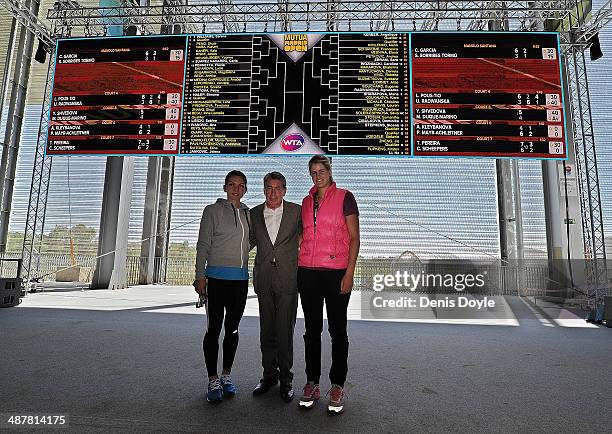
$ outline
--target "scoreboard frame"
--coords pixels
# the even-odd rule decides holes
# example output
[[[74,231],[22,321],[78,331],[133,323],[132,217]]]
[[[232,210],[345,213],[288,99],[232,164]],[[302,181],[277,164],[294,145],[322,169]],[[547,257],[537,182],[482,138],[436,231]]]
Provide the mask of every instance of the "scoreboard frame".
[[[406,127],[410,130],[409,153],[404,155],[393,155],[376,153],[368,154],[327,154],[336,157],[372,157],[383,158],[387,157],[400,158],[477,158],[500,159],[555,160],[565,161],[569,159],[568,149],[567,122],[568,111],[566,109],[564,65],[558,32],[513,32],[491,31],[397,32],[273,32],[259,33],[185,34],[120,36],[77,38],[60,38],[56,40],[55,52],[52,75],[52,84],[48,103],[49,110],[48,125],[45,138],[45,156],[79,155],[120,156],[262,156],[310,155],[313,153],[182,153],[183,130],[185,123],[184,119],[186,83],[188,60],[187,59],[189,38],[194,37],[217,39],[234,36],[260,36],[293,34],[306,35],[395,35],[407,35],[409,63],[408,79],[409,83],[409,112],[404,117],[409,117],[410,123]],[[561,102],[560,109],[563,117],[562,130],[563,153],[559,156],[552,155],[546,157],[541,155],[530,157],[528,153],[505,153],[509,155],[415,155],[415,124],[414,91],[413,87],[414,75],[413,64],[414,60],[413,45],[413,38],[415,34],[419,35],[432,34],[439,34],[466,36],[471,34],[480,35],[500,35],[519,37],[523,35],[552,35],[556,36],[557,60],[558,64]],[[137,151],[111,152],[107,149],[102,149],[86,152],[49,152],[49,146],[51,133],[53,98],[55,90],[60,44],[67,42],[85,40],[89,42],[111,40],[124,40],[136,38],[146,38],[157,39],[166,37],[177,38],[184,38],[185,42],[183,73],[182,93],[179,123],[179,132],[176,152],[141,152]]]

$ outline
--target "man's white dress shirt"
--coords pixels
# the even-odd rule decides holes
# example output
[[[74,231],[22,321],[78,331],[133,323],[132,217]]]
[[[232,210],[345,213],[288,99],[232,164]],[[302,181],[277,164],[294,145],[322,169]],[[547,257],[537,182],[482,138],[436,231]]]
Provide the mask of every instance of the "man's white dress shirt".
[[[276,240],[280,226],[283,212],[283,204],[282,201],[280,206],[274,209],[270,209],[266,204],[264,207],[264,211],[263,211],[266,227],[271,241],[274,246]]]

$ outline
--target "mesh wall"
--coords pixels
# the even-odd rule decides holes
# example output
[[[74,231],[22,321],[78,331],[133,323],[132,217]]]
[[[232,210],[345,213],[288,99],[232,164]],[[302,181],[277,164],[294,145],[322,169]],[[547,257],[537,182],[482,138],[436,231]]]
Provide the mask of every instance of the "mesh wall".
[[[495,166],[493,160],[437,159],[402,160],[391,158],[336,158],[333,163],[335,178],[339,186],[350,189],[356,196],[361,212],[362,256],[390,257],[409,251],[424,257],[483,256],[497,256],[499,250],[496,201]],[[209,157],[184,157],[177,160],[175,176],[170,242],[193,247],[196,240],[199,221],[203,207],[223,195],[222,185],[225,172],[235,168],[243,170],[249,178],[249,192],[244,199],[252,207],[263,201],[262,180],[264,174],[272,170],[282,171],[288,179],[287,199],[299,203],[311,184],[307,171],[307,157],[253,157],[249,158]],[[105,157],[54,157],[45,228],[46,235],[60,226],[79,225],[98,230],[101,207],[105,165]],[[609,72],[612,68],[612,30],[609,25],[600,35],[604,58],[588,64],[604,218],[605,232],[612,235],[612,155],[612,86],[609,80]],[[10,229],[15,235],[23,234],[32,173],[33,154],[36,143],[47,66],[33,62],[19,156],[12,207]],[[546,250],[541,167],[539,162],[520,161],[521,194],[526,258],[546,257]],[[136,244],[141,240],[147,158],[136,158],[130,222],[130,242]],[[9,13],[3,9],[0,13],[0,68],[6,57],[8,36],[11,22]],[[67,241],[49,246],[59,253],[67,253],[68,245]],[[40,6],[42,19],[53,2],[46,1]],[[0,131],[4,132],[7,111],[5,106]],[[606,238],[608,252],[612,247],[612,238],[609,234]],[[84,5],[95,6],[98,2],[79,2]],[[598,9],[603,2],[597,0],[593,9]]]

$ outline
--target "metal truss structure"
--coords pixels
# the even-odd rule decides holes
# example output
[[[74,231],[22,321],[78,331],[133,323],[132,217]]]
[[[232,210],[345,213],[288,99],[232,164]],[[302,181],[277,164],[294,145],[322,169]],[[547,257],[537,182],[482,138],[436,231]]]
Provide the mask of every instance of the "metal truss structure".
[[[124,0],[119,8],[82,7],[74,0],[59,1],[48,11],[47,19],[56,24],[57,32],[51,32],[45,24],[32,14],[23,0],[0,0],[3,6],[24,26],[49,47],[57,36],[71,36],[74,29],[80,29],[79,35],[103,35],[110,19],[115,20],[119,24],[141,26],[144,34],[160,33],[153,26],[174,23],[197,24],[201,33],[212,32],[351,30],[387,31],[396,26],[404,30],[437,30],[441,24],[456,25],[456,30],[482,30],[488,21],[498,19],[502,12],[512,25],[508,30],[526,30],[526,22],[530,20],[567,19],[573,5],[573,1],[557,2],[509,1],[505,2],[468,0],[447,2],[419,0],[409,1],[292,1],[288,0],[239,2],[235,3],[231,0],[206,1],[198,4],[185,4],[178,0],[166,0],[162,6],[140,6],[129,0]],[[612,0],[594,14],[590,22],[580,23],[564,31],[574,36],[565,38],[564,43],[587,45],[591,37],[612,20]],[[274,22],[273,30],[267,27]]]
[[[583,24],[577,30],[575,35],[576,43],[585,44],[604,27],[612,21],[612,0],[609,0],[606,4],[599,9],[594,15],[591,21]]]
[[[22,267],[24,281],[28,285],[33,275],[38,273],[39,268],[40,252],[42,241],[52,163],[52,157],[45,157],[45,149],[50,117],[50,103],[52,83],[52,73],[55,59],[52,55],[48,69],[41,117],[39,126],[37,143],[34,158],[33,170],[24,237],[24,241],[22,250],[23,268]],[[36,292],[35,284],[30,288],[30,292]]]
[[[609,0],[589,21],[580,11],[581,9],[573,5],[567,21],[562,24],[563,38],[568,38],[565,53],[565,64],[570,95],[571,118],[580,200],[585,266],[585,284],[584,289],[591,319],[597,319],[597,308],[603,304],[603,297],[609,293],[602,209],[594,132],[585,54],[585,50],[590,44],[592,37],[612,19],[612,0]]]
[[[566,65],[571,96],[570,100],[574,137],[574,142],[581,208],[585,265],[585,290],[590,310],[594,312],[597,306],[603,303],[603,296],[607,294],[607,287],[608,281],[602,210],[592,116],[584,50],[573,48],[566,56]]]
[[[45,43],[48,50],[54,45],[55,37],[45,24],[38,19],[37,15],[32,12],[30,7],[18,0],[0,0],[1,4],[5,7],[18,22],[18,23],[26,28],[36,36],[40,40]]]
[[[121,8],[81,7],[75,0],[60,0],[47,13],[47,19],[54,24],[52,31],[25,7],[20,0],[0,0],[8,11],[53,51],[56,37],[105,35],[109,22],[125,26],[136,26],[141,34],[175,33],[162,30],[164,26],[180,25],[183,32],[204,33],[220,33],[292,31],[394,31],[485,30],[490,22],[500,23],[504,30],[535,30],[531,24],[555,20],[564,24],[560,34],[568,71],[572,112],[572,117],[581,201],[585,258],[587,262],[588,299],[593,303],[600,303],[607,284],[602,214],[588,84],[584,52],[597,32],[612,21],[612,0],[608,1],[600,10],[592,13],[589,21],[576,19],[576,1],[491,1],[485,0],[443,1],[303,0],[205,0],[196,4],[187,4],[187,0],[165,0],[162,6],[140,6],[129,0],[123,0]],[[37,230],[42,232],[51,161],[43,157],[49,106],[46,98],[42,118],[33,176],[24,249],[25,272],[29,278],[33,264],[31,256],[36,255],[35,242]]]
[[[457,20],[494,20],[502,11],[498,2],[458,1],[447,2],[431,1],[348,1],[290,2],[285,0],[242,3],[232,3],[228,0],[214,2],[184,5],[181,19],[186,23],[205,24],[208,32],[218,32],[234,30],[245,31],[284,31],[290,27],[290,31],[345,30],[389,30],[389,24],[411,31],[418,21],[422,30],[432,30],[445,21],[455,25]],[[48,20],[67,22],[72,28],[85,27],[101,29],[109,18],[131,22],[135,20],[143,20],[152,25],[163,24],[163,5],[144,8],[137,6],[127,6],[122,8],[85,8],[51,9],[47,16]],[[547,5],[533,6],[533,2],[523,1],[505,2],[504,14],[518,23],[523,19],[536,15],[542,19],[564,19],[568,13],[565,8]],[[269,24],[275,24],[272,30]]]
[[[363,0],[335,1],[331,0],[309,1],[274,0],[255,1],[209,0],[196,4],[189,4],[180,0],[165,0],[161,6],[141,6],[130,0],[123,0],[120,7],[107,8],[91,7],[82,7],[74,0],[59,0],[47,14],[47,19],[52,22],[57,30],[53,32],[40,20],[31,13],[23,0],[0,0],[3,6],[22,24],[35,34],[47,47],[51,47],[56,37],[104,35],[111,20],[120,25],[138,26],[140,34],[159,34],[161,25],[181,24],[185,31],[202,33],[241,32],[359,30],[363,31],[424,30],[437,30],[442,27],[459,30],[483,30],[489,21],[498,19],[502,13],[508,21],[510,27],[504,30],[529,30],[525,23],[536,20],[567,20],[575,3],[570,0],[559,2],[464,0],[443,2],[422,0],[404,1],[383,1]],[[592,36],[612,20],[612,0],[597,11],[589,22],[579,23],[561,32],[564,47],[571,45],[587,46]]]

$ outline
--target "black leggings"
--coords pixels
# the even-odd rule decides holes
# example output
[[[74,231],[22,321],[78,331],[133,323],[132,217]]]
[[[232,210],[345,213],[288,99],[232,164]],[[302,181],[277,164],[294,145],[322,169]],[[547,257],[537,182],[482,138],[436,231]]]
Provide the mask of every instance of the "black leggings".
[[[298,268],[298,286],[305,319],[305,356],[307,381],[313,381],[319,383],[321,372],[321,336],[323,328],[323,305],[325,301],[327,312],[329,333],[331,337],[332,351],[332,360],[329,378],[332,384],[336,384],[343,387],[346,379],[348,368],[347,364],[349,344],[347,332],[347,311],[350,294],[340,294],[340,284],[346,270],[321,271]]]
[[[223,342],[223,369],[230,372],[232,367],[239,340],[238,330],[239,324],[244,312],[248,290],[248,280],[224,280],[212,278],[207,278],[207,292],[208,296],[207,307],[207,327],[203,342],[203,348],[208,377],[217,375],[217,364],[219,345],[218,341],[222,327],[225,308],[225,330]]]

